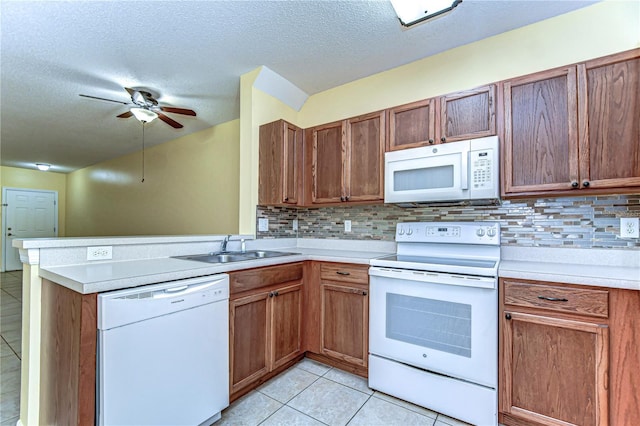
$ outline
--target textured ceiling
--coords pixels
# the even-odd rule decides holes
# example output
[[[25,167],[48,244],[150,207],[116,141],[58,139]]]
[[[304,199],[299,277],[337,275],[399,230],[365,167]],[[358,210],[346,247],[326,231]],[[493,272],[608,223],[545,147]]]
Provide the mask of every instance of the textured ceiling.
[[[263,64],[290,81],[309,95],[465,44],[589,5],[596,1],[560,0],[497,1],[465,0],[449,15],[407,30],[401,27],[389,2],[385,0],[373,1],[312,0],[304,1],[19,1],[1,0],[0,5],[1,54],[0,117],[0,153],[2,166],[32,167],[35,162],[52,163],[52,171],[67,172],[139,150],[141,146],[141,124],[134,119],[116,119],[116,115],[128,110],[125,105],[78,97],[83,94],[128,102],[129,97],[122,87],[145,88],[158,96],[159,104],[195,109],[197,118],[168,114],[185,126],[177,130],[158,120],[146,126],[145,141],[148,147],[239,117],[239,76]]]

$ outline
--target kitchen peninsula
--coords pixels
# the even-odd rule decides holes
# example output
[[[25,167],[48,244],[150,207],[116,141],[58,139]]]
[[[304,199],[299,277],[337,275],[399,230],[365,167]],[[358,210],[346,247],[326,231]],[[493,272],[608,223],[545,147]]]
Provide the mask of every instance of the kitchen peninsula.
[[[231,236],[227,249],[233,251],[241,251],[240,239],[246,239],[246,250],[272,250],[299,253],[294,255],[219,264],[211,264],[171,257],[213,252],[220,250],[224,236],[194,236],[75,238],[15,240],[14,245],[19,248],[23,267],[23,352],[21,398],[21,421],[23,425],[47,423],[82,424],[94,418],[95,381],[95,367],[96,295],[100,292],[188,278],[303,261],[316,261],[362,265],[366,268],[371,258],[391,254],[395,249],[395,242],[352,241],[314,240],[281,239],[273,240],[251,240],[249,235]],[[67,350],[65,364],[47,368],[54,353],[47,353],[46,340],[51,331],[59,333],[59,347]],[[87,261],[88,247],[112,247],[112,260]],[[61,324],[65,329],[51,330],[50,316],[45,322],[44,315],[58,315],[67,313],[70,322]]]

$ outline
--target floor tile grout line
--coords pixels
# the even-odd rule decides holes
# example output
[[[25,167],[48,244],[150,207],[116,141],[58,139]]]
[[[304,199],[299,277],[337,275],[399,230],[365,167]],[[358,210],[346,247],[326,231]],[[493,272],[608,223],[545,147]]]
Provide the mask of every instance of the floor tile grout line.
[[[349,419],[345,424],[345,426],[348,426],[349,424],[357,415],[364,407],[371,398],[373,395],[374,394],[370,394],[366,400],[353,415]]]
[[[435,421],[440,414],[426,407],[421,407],[410,402],[402,400],[407,403],[413,405],[418,408],[423,408],[431,411],[437,416],[433,418],[414,409],[406,407],[394,401],[389,400],[375,395],[375,393],[380,391],[375,391],[371,396],[383,401],[388,402],[398,407],[400,407],[412,412],[434,420]],[[391,397],[396,398],[391,395],[385,394],[382,392],[380,392]],[[448,422],[447,425],[452,426],[448,424]]]
[[[21,363],[21,356],[14,350],[13,346],[9,344],[7,340],[6,340],[4,336],[0,335],[0,337],[11,350],[14,354],[20,361]]]

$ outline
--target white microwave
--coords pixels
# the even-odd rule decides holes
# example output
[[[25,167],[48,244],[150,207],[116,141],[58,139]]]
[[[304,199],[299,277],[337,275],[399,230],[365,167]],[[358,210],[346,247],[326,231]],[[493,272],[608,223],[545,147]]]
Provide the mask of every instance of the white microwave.
[[[414,203],[432,203],[447,202],[477,204],[494,204],[499,202],[499,142],[497,136],[481,138],[389,152],[385,153],[385,203],[392,203],[410,205]]]

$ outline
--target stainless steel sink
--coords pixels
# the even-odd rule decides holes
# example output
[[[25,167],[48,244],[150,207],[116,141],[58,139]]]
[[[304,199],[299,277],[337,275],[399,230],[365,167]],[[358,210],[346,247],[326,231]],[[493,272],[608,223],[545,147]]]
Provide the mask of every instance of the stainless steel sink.
[[[214,253],[180,256],[175,256],[175,258],[211,263],[226,263],[253,260],[276,257],[295,255],[300,253],[281,252],[273,251],[259,251],[255,251],[220,253]]]

